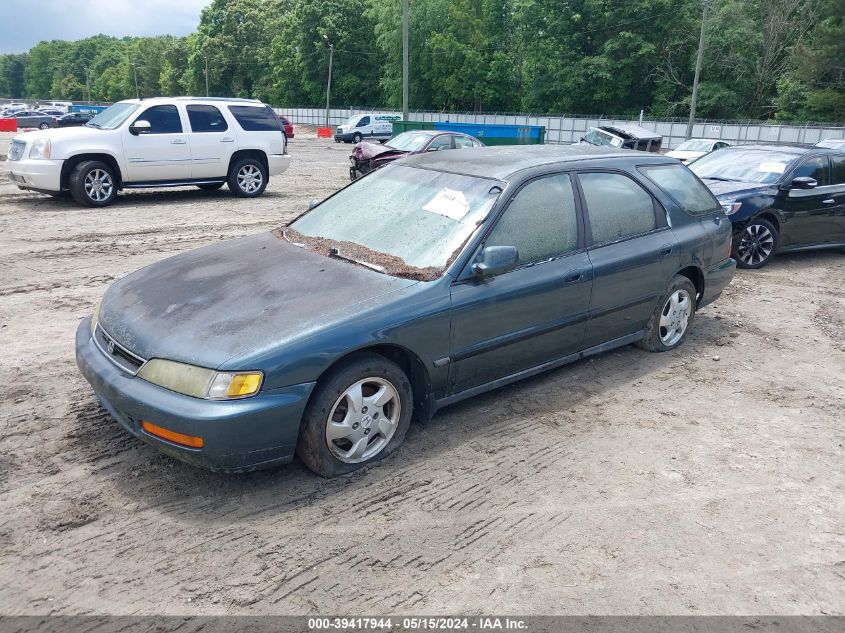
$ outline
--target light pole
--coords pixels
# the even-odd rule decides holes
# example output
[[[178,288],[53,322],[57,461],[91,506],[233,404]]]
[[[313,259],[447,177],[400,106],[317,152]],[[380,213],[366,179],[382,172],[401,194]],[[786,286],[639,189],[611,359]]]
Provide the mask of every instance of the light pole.
[[[690,105],[690,113],[686,133],[686,139],[689,140],[692,134],[696,110],[699,82],[705,44],[706,25],[709,2],[709,0],[703,0],[703,9],[699,43],[696,62],[693,86]]]
[[[409,0],[402,0],[403,45],[402,73],[402,92],[403,114],[403,120],[409,120],[409,91],[408,87],[409,63]]]
[[[329,41],[329,60],[326,95],[326,117],[325,126],[330,128],[330,103],[331,83],[332,75],[333,53],[333,44]],[[324,39],[328,39],[324,34]]]

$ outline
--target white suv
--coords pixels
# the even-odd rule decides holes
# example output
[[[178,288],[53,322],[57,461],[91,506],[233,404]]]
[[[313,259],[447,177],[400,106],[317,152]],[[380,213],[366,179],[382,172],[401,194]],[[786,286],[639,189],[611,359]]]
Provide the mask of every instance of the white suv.
[[[195,185],[203,189],[216,190],[226,183],[234,196],[255,197],[264,192],[269,176],[284,172],[290,164],[286,140],[279,119],[270,107],[257,100],[181,97],[125,100],[112,105],[83,126],[28,132],[15,136],[10,145],[6,165],[12,179],[19,187],[59,196],[68,191],[79,204],[98,207],[113,203],[119,189]]]

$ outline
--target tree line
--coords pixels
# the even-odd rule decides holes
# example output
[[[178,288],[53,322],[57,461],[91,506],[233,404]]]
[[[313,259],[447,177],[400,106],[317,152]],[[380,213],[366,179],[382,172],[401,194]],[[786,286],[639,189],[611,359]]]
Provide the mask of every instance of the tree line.
[[[704,1],[709,5],[697,115],[708,119],[747,118],[798,121],[845,121],[845,0],[410,0],[410,104],[412,109],[553,113],[618,114],[682,117],[688,114]],[[251,97],[280,106],[324,104],[330,44],[333,48],[332,103],[342,105],[401,107],[401,0],[214,0],[202,12],[198,31],[184,37],[111,37],[100,35],[77,41],[43,41],[24,54],[0,55],[0,97],[108,101],[139,96],[194,94]]]

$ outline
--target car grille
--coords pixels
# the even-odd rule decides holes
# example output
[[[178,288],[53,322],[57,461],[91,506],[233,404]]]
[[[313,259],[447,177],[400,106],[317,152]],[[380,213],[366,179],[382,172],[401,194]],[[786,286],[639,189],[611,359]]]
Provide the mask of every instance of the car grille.
[[[136,355],[120,344],[97,323],[94,333],[94,340],[100,350],[106,357],[123,370],[135,376],[141,368],[146,362],[146,360]]]
[[[8,155],[8,159],[12,161],[20,160],[23,155],[26,143],[22,141],[12,141],[9,148]]]
[[[338,127],[336,129],[336,133],[338,134],[342,134],[343,132],[342,128]]]

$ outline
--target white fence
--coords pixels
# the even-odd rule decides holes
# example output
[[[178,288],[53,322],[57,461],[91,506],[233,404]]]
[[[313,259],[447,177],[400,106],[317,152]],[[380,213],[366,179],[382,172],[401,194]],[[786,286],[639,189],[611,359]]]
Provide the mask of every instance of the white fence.
[[[828,126],[812,124],[804,125],[773,125],[750,121],[705,121],[697,121],[693,128],[693,138],[706,138],[721,139],[733,144],[763,143],[768,144],[792,144],[811,145],[828,138],[845,139],[845,127]],[[580,116],[569,116],[440,112],[412,111],[409,116],[412,121],[445,121],[465,123],[531,125],[546,126],[546,143],[575,143],[591,128],[599,125],[628,124],[641,125],[636,119]],[[664,148],[673,149],[686,139],[686,120],[646,120],[641,123],[644,128],[655,131],[664,137]],[[325,108],[301,108],[277,108],[278,112],[285,114],[294,124],[325,125]],[[397,113],[389,110],[365,108],[343,108],[330,110],[329,124],[334,126],[347,120],[350,116],[363,113]]]

